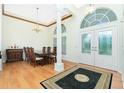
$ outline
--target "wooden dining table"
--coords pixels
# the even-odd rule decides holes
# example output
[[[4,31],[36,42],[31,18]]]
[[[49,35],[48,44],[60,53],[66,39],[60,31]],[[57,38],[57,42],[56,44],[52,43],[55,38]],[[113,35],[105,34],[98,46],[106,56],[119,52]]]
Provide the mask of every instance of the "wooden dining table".
[[[47,53],[35,52],[35,56],[38,57],[43,57],[44,61],[44,64],[48,64],[48,58],[50,54],[51,56],[51,53]]]

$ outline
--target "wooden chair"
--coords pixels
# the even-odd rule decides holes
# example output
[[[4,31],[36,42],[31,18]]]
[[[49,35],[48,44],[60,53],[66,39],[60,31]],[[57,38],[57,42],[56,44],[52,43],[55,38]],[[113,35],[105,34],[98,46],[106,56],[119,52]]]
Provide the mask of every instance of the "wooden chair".
[[[43,57],[47,54],[46,51],[46,47],[43,47],[42,49],[42,53],[38,54],[40,53],[36,53],[34,54],[38,57]]]
[[[30,64],[32,64],[35,68],[35,66],[40,64],[43,65],[43,57],[36,57],[34,51],[34,49],[33,48],[29,48],[29,54]]]
[[[46,60],[47,64],[51,62],[50,53],[51,55],[51,47],[47,47],[46,49],[47,59],[46,57],[47,61]]]
[[[51,47],[49,47],[47,48],[48,56],[48,63],[52,63],[56,62],[56,48],[53,48],[53,52],[51,52]]]
[[[55,63],[56,62],[57,62],[56,56],[57,54],[57,48],[55,47],[53,47],[52,55],[53,55]]]
[[[42,50],[41,58],[42,56],[44,59],[44,64],[47,64],[48,62],[47,52],[46,47],[43,47]]]
[[[50,55],[51,53],[51,47],[47,47],[47,54]]]
[[[28,46],[26,49],[27,61],[30,62],[30,50],[29,52],[30,48]]]
[[[27,61],[27,48],[25,47],[23,47],[24,53],[25,56],[24,61]]]
[[[30,62],[29,57],[29,47],[24,47],[25,57],[25,61]]]
[[[52,54],[55,55],[56,55],[57,49],[58,48],[54,47],[53,48]]]
[[[42,50],[42,54],[46,54],[46,47],[43,47]]]

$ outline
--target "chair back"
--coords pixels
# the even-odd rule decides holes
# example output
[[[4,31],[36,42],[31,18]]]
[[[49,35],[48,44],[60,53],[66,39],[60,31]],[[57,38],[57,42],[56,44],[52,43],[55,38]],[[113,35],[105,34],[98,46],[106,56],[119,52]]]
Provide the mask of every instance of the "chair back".
[[[42,53],[45,54],[46,54],[46,47],[43,47],[42,49]]]
[[[57,51],[57,48],[55,47],[53,47],[53,51],[52,54],[55,55],[56,55]]]
[[[26,47],[23,47],[24,53],[26,53]]]
[[[25,58],[25,62],[27,59],[26,47],[23,47]]]
[[[30,61],[30,57],[29,50],[31,48],[27,47],[26,46],[25,52],[26,50],[26,61]]]
[[[47,54],[51,54],[51,47],[47,47]]]
[[[29,58],[30,62],[35,62],[36,61],[35,57],[34,48],[30,47],[32,48],[29,48],[28,53],[29,51]]]

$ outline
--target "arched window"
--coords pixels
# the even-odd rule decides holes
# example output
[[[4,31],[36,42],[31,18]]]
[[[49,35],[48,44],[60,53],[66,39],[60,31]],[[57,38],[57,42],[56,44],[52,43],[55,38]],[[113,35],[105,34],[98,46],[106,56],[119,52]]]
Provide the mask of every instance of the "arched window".
[[[61,24],[62,32],[62,33],[66,32],[66,28],[64,24]],[[56,29],[58,28],[55,28],[54,34],[58,33],[56,32],[57,30]]]
[[[66,28],[64,24],[61,24],[62,28],[62,33],[61,31],[62,35],[62,38],[61,36],[62,40],[62,54],[65,55],[66,55],[66,43],[67,39],[66,38],[66,34],[63,34],[66,32]],[[57,45],[57,41],[56,32],[56,28],[55,28],[53,41],[53,46],[56,47]]]
[[[92,13],[85,16],[81,24],[80,28],[84,28],[97,25],[100,24],[101,24],[114,21],[118,19],[117,18],[115,14],[112,10],[104,8],[99,8],[101,9],[97,9]]]

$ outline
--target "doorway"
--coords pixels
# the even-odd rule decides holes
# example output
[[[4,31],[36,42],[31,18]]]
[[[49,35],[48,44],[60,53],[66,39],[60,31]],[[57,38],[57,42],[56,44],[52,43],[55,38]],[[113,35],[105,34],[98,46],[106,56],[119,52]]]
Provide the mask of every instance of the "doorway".
[[[82,61],[81,63],[92,65],[100,67],[109,69],[116,70],[117,64],[116,58],[117,50],[117,34],[115,30],[115,27],[103,27],[105,28],[93,29],[86,29],[82,31],[81,36],[81,56]]]

